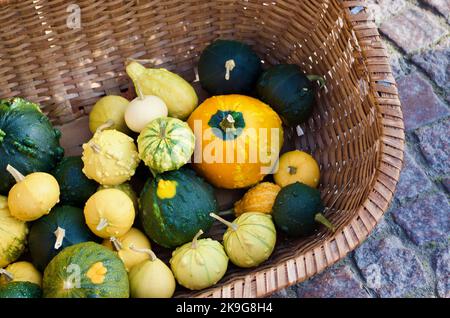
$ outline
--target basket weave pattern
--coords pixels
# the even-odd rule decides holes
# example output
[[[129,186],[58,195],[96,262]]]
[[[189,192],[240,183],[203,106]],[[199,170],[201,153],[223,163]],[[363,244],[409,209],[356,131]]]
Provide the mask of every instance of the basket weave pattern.
[[[32,1],[0,1],[0,16],[3,23],[0,32],[0,98],[22,96],[39,103],[55,124],[66,125],[86,116],[97,99],[106,94],[120,94],[128,87],[129,81],[124,71],[124,62],[127,57],[152,59],[154,66],[168,68],[193,82],[199,54],[215,38],[232,38],[251,44],[267,65],[285,62],[298,64],[309,74],[317,74],[326,77],[326,87],[318,93],[316,109],[312,117],[302,128],[305,134],[295,141],[300,148],[313,154],[321,166],[321,190],[328,216],[339,229],[334,233],[324,230],[307,239],[281,239],[272,257],[259,268],[248,270],[231,269],[219,285],[196,293],[180,292],[177,296],[224,297],[261,297],[311,277],[344,257],[365,239],[386,211],[393,196],[403,162],[404,130],[401,107],[394,78],[376,26],[366,10],[364,1],[324,0],[281,0],[264,2],[259,0],[183,0],[153,1],[133,0],[80,0],[82,28],[70,29],[66,24],[68,3],[64,0]],[[215,229],[223,234],[223,226]]]

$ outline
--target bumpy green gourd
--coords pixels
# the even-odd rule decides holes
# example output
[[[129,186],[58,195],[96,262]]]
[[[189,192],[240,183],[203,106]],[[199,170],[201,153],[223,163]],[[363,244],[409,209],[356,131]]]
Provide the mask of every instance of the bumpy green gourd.
[[[172,257],[170,263],[173,272],[179,284],[191,290],[200,290],[214,285],[225,275],[228,265],[228,258],[222,245],[218,242],[209,238],[198,240],[203,231],[199,231],[192,241],[179,247],[172,253]]]
[[[134,83],[136,88],[139,88],[138,95],[153,95],[157,96],[163,100],[167,107],[169,116],[184,120],[186,119],[198,104],[198,98],[194,89],[188,82],[178,75],[162,68],[158,69],[145,68],[144,66],[135,61],[130,61],[126,67],[126,71]]]
[[[19,281],[11,282],[7,284],[0,287],[0,298],[41,298],[42,294],[42,291],[39,285],[29,282]]]
[[[83,154],[82,159],[84,164],[83,173],[90,179],[92,179],[103,185],[117,185],[125,182],[131,179],[140,161],[136,146],[132,138],[116,130],[104,130],[98,129],[91,140],[83,145]]]
[[[38,105],[21,98],[14,98],[10,99],[0,99],[0,194],[6,195],[15,182],[13,178],[6,170],[8,164],[14,167],[25,175],[35,172],[47,172],[51,171],[63,156],[64,151],[60,146],[59,141],[61,134],[58,129],[53,128],[49,120],[40,110]]]
[[[228,226],[223,238],[223,242],[226,252],[232,263],[237,266],[245,268],[256,267],[269,258],[274,249],[276,241],[276,231],[271,215],[257,212],[249,212],[241,215],[231,223],[211,212],[211,216]]]

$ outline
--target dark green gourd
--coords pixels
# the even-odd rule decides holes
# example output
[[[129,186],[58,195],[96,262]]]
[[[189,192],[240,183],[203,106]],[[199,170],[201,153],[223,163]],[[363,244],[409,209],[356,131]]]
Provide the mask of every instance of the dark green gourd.
[[[42,291],[38,284],[22,281],[14,281],[1,286],[0,287],[0,298],[42,298]]]
[[[49,120],[40,110],[38,105],[21,98],[15,98],[11,99],[0,99],[0,194],[6,195],[15,182],[13,178],[5,169],[8,164],[14,167],[24,175],[34,172],[47,172],[51,171],[63,156],[64,150],[60,147],[59,140],[61,135],[59,130],[53,127]]]
[[[200,57],[198,65],[198,70],[200,82],[203,88],[213,95],[236,94],[244,94],[252,91],[259,76],[262,70],[262,66],[261,60],[253,50],[246,44],[241,42],[229,40],[217,40],[205,48]]]

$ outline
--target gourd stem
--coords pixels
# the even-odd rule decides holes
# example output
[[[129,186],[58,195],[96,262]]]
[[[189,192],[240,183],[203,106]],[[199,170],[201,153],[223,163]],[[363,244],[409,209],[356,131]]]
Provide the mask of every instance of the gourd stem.
[[[320,223],[325,226],[330,230],[333,232],[335,232],[335,226],[321,213],[317,213],[315,216],[315,221]]]
[[[142,91],[140,84],[137,82],[135,82],[135,86],[136,90],[139,100],[143,100],[145,96]]]
[[[238,225],[234,223],[228,221],[219,216],[214,213],[210,213],[209,215],[217,220],[222,223],[226,225],[230,228],[234,230],[235,232],[238,228]]]
[[[297,172],[297,167],[292,166],[288,166],[288,170],[290,175],[295,175]]]
[[[326,82],[324,78],[320,76],[316,75],[308,75],[307,78],[311,81],[315,81],[319,82],[319,87],[322,88],[325,86]]]
[[[127,65],[131,63],[131,62],[135,62],[143,64],[149,63],[153,63],[154,61],[155,60],[147,59],[141,59],[127,58],[125,64]]]
[[[192,246],[191,244],[192,249],[196,249],[197,247],[198,238],[204,233],[202,230],[199,230],[197,234],[194,237],[192,241]]]
[[[115,125],[115,123],[112,119],[108,119],[106,122],[99,126],[96,130],[96,132],[100,132],[109,128],[110,128]]]
[[[88,144],[92,149],[96,154],[97,152],[97,154],[101,152],[101,147],[97,144],[91,141],[91,142],[88,143]]]
[[[54,233],[56,237],[56,240],[54,245],[54,249],[58,250],[62,245],[65,235],[65,229],[62,228],[58,226],[58,227]]]
[[[116,250],[117,251],[123,250],[121,249],[123,248],[121,242],[115,237],[111,237],[110,240]]]
[[[102,230],[108,226],[108,220],[104,218],[101,218],[96,228],[97,231],[101,231]]]
[[[235,61],[232,59],[225,61],[225,69],[226,71],[225,76],[225,80],[230,80],[230,74],[232,70],[236,67]]]
[[[132,251],[143,253],[147,253],[150,257],[150,259],[153,263],[153,261],[157,260],[157,256],[156,255],[151,249],[148,249],[136,248],[132,243],[129,247],[129,249],[134,250]]]
[[[235,129],[235,120],[231,114],[228,114],[220,123],[219,125],[224,132],[227,132],[228,129],[233,130]]]
[[[4,269],[0,268],[0,275],[5,275],[7,279],[7,280],[12,281],[14,278],[13,274],[10,272]]]
[[[24,180],[25,178],[23,174],[22,174],[12,166],[8,164],[6,168],[7,171],[12,175],[16,182],[17,183],[18,183]]]

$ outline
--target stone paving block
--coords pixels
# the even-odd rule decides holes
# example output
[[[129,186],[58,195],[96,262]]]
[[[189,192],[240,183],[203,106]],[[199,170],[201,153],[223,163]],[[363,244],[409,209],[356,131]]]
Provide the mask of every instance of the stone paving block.
[[[405,152],[405,162],[400,178],[395,196],[401,201],[412,199],[416,197],[421,193],[429,191],[433,187],[432,183],[421,168],[416,162],[409,152]]]
[[[423,10],[416,7],[411,7],[394,16],[382,23],[380,30],[408,54],[427,47],[436,42],[449,32],[439,24],[433,15]]]
[[[391,16],[399,13],[406,6],[406,2],[403,0],[368,0],[368,9],[373,15],[378,26],[382,22]]]
[[[450,162],[449,158],[450,148],[450,118],[441,121],[430,126],[420,128],[416,132],[416,134],[419,139],[419,145],[422,153],[435,172],[440,175],[446,175],[450,173]]]
[[[438,86],[447,91],[450,91],[450,40],[447,40],[434,49],[426,51],[422,53],[414,55],[411,59],[424,70],[433,80]]]
[[[450,178],[446,178],[442,180],[442,183],[447,191],[448,192],[450,193]]]
[[[299,298],[366,298],[370,297],[369,293],[364,289],[362,283],[358,281],[356,275],[348,265],[336,265],[333,267],[307,281],[303,282],[298,285],[297,294]]]
[[[447,20],[448,21],[450,21],[450,0],[421,0],[421,2],[425,3],[433,7],[444,16]]]
[[[439,296],[443,298],[450,298],[450,248],[449,247],[442,249],[438,250],[435,254],[435,267],[437,282],[436,288]]]
[[[402,77],[398,82],[399,95],[402,103],[405,126],[406,130],[413,130],[419,127],[437,120],[450,114],[450,112],[446,106],[438,97],[434,92],[432,86],[421,76],[416,72],[412,73],[412,74]]]
[[[392,213],[394,217],[395,222],[399,224],[406,232],[408,236],[417,245],[422,246],[431,243],[448,241],[450,237],[450,205],[446,196],[444,193],[439,192],[434,194],[423,196],[411,203],[394,210]]]
[[[370,237],[355,253],[355,260],[365,279],[368,287],[373,289],[382,297],[412,297],[416,296],[420,289],[425,289],[427,285],[425,273],[422,265],[413,250],[405,247],[397,237],[393,236],[389,236],[381,239],[377,239]]]
[[[271,298],[296,298],[297,296],[296,291],[296,287],[294,286],[292,286],[277,292],[271,295]]]

